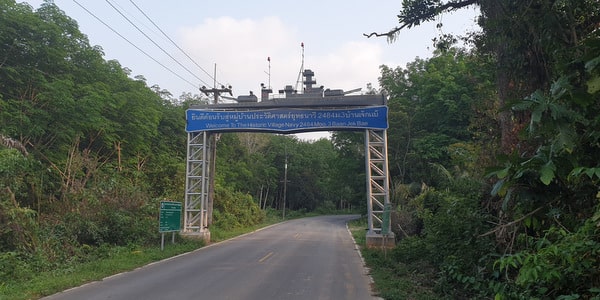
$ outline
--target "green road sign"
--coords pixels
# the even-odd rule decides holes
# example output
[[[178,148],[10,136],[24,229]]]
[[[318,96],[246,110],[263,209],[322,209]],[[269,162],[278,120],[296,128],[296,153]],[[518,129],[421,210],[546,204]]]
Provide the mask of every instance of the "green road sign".
[[[181,202],[161,201],[160,203],[159,226],[159,232],[166,232],[179,231],[181,228],[181,212],[182,206]]]

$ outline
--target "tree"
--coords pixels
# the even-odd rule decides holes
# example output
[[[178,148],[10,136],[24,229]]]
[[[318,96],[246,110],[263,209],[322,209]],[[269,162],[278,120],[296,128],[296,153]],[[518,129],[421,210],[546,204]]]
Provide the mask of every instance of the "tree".
[[[10,148],[17,149],[27,157],[28,173],[4,172],[0,181],[5,182],[15,203],[35,209],[38,221],[51,220],[42,227],[52,231],[55,226],[65,226],[67,243],[89,241],[98,244],[109,241],[104,234],[124,220],[139,222],[152,221],[143,209],[156,197],[183,194],[183,175],[185,150],[184,107],[171,104],[164,91],[158,94],[147,86],[142,77],[130,78],[130,72],[115,61],[105,61],[100,46],[90,46],[86,36],[80,32],[76,22],[67,16],[53,2],[45,2],[36,12],[27,4],[4,0],[0,4],[0,151]],[[137,239],[141,234],[137,232],[121,232],[126,236],[121,242]],[[16,181],[7,180],[14,174]],[[113,210],[118,203],[119,209]]]
[[[548,88],[552,79],[560,69],[552,69],[557,66],[556,62],[563,61],[575,53],[566,50],[578,45],[582,37],[594,31],[600,18],[595,9],[597,1],[553,1],[547,0],[525,1],[468,0],[458,1],[435,1],[403,0],[402,9],[398,16],[400,25],[387,32],[366,34],[366,36],[385,36],[392,42],[401,30],[419,25],[424,22],[433,21],[440,15],[471,6],[478,6],[481,12],[478,22],[483,31],[474,41],[481,53],[492,55],[496,62],[496,77],[499,107],[504,108],[498,116],[501,132],[501,148],[508,154],[519,147],[518,133],[529,120],[528,115],[523,113],[514,113],[508,108],[512,100],[522,98],[539,89]]]
[[[366,174],[365,159],[364,132],[353,132],[341,131],[332,133],[332,142],[337,155],[333,167],[335,171],[332,184],[337,188],[336,194],[343,198],[335,200],[341,200],[357,208],[362,208],[366,213],[366,186],[365,182]]]
[[[568,174],[578,167],[580,163],[573,163],[576,142],[590,134],[578,135],[577,124],[587,124],[580,112],[594,111],[591,100],[594,96],[586,95],[585,86],[589,80],[588,76],[594,60],[590,55],[594,48],[600,16],[596,1],[552,1],[546,0],[524,1],[412,1],[406,0],[399,16],[400,26],[384,34],[372,34],[392,38],[401,30],[414,26],[447,12],[472,5],[480,7],[481,15],[478,22],[482,29],[482,33],[474,37],[473,41],[479,56],[489,56],[494,63],[498,100],[496,107],[500,109],[497,118],[501,135],[500,145],[506,159],[499,159],[506,164],[494,173],[499,178],[492,193],[503,196],[501,208],[509,219],[516,215],[526,214],[536,209],[540,202],[562,203],[565,199],[549,196],[552,200],[538,196],[548,190],[555,195],[562,189],[551,182],[561,174]],[[551,158],[565,155],[561,163]],[[552,117],[552,122],[540,123],[547,117]],[[585,147],[580,147],[584,156],[589,155]],[[511,187],[522,191],[517,196]],[[523,104],[521,99],[527,99]]]
[[[412,1],[406,0],[399,16],[401,25],[387,33],[374,35],[393,37],[400,30],[433,20],[440,14],[475,4],[480,8],[479,24],[483,31],[472,38],[477,56],[493,62],[498,101],[485,107],[492,110],[496,106],[500,111],[494,119],[498,121],[501,137],[499,143],[504,154],[496,156],[500,166],[489,173],[495,184],[491,190],[492,198],[482,202],[493,216],[496,227],[479,237],[494,236],[496,245],[503,257],[494,263],[506,275],[490,285],[497,298],[551,298],[561,299],[592,298],[598,295],[598,262],[586,258],[598,250],[598,203],[597,184],[600,179],[598,168],[598,96],[599,29],[600,14],[597,1],[552,1],[548,0],[516,1],[509,0],[501,1]],[[475,115],[485,117],[472,124],[474,128],[486,128],[481,121],[494,115],[480,111]],[[466,278],[463,274],[449,273],[457,280]],[[446,265],[446,271],[456,271]]]
[[[449,169],[455,168],[449,146],[458,143],[472,143],[474,135],[470,127],[478,107],[484,102],[492,87],[490,83],[491,76],[483,71],[482,64],[475,55],[454,49],[450,49],[444,52],[437,52],[433,58],[427,60],[417,59],[404,69],[399,67],[394,69],[385,66],[381,67],[380,85],[390,97],[389,104],[390,108],[388,138],[391,174],[401,182],[424,182],[430,185],[435,178],[432,174],[431,165],[441,165]]]

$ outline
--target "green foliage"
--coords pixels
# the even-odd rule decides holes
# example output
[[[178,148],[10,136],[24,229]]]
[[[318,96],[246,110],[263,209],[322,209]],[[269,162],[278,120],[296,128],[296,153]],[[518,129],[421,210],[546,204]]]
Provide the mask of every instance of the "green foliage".
[[[366,218],[362,218],[349,222],[348,226],[356,242],[361,248],[362,255],[366,263],[370,270],[370,275],[374,280],[374,290],[376,295],[384,299],[451,299],[451,297],[442,293],[435,293],[434,288],[435,283],[433,279],[436,275],[436,271],[432,266],[422,259],[423,252],[410,252],[413,251],[422,251],[423,249],[412,243],[422,241],[422,239],[417,239],[409,238],[404,240],[393,250],[373,249],[365,248],[365,238]]]
[[[482,174],[481,165],[484,154],[492,157],[493,153],[482,153],[483,149],[494,148],[489,144],[489,131],[482,133],[474,131],[489,125],[472,124],[485,106],[472,99],[491,97],[493,74],[484,70],[488,63],[475,55],[451,49],[446,52],[439,52],[431,60],[420,60],[408,65],[406,69],[382,67],[381,83],[390,95],[390,126],[389,135],[391,172],[399,182],[413,182],[413,184],[396,184],[397,220],[400,230],[395,230],[398,237],[402,237],[392,254],[397,264],[425,266],[437,274],[434,287],[438,293],[450,298],[488,298],[496,289],[494,281],[497,277],[492,268],[495,245],[491,237],[482,235],[490,229],[489,217],[482,205],[484,186],[476,176]],[[481,70],[481,73],[474,74],[473,69]]]
[[[366,204],[364,200],[366,197],[366,188],[364,182],[365,170],[364,163],[364,133],[350,132],[336,132],[332,134],[332,142],[337,155],[329,165],[333,173],[329,175],[330,188],[334,188],[329,192],[336,196],[329,199],[335,203],[341,200],[350,204],[355,208],[359,208],[366,213]]]
[[[413,200],[411,193],[397,192],[400,212],[423,221],[422,236],[406,238],[398,247],[398,259],[425,257],[439,272],[438,287],[458,298],[490,298],[495,294],[495,299],[598,299],[598,239],[597,206],[600,128],[598,104],[600,68],[597,1],[495,1],[412,1],[406,0],[398,16],[400,25],[384,35],[393,40],[402,29],[437,19],[441,15],[456,9],[477,5],[482,12],[477,21],[483,32],[469,36],[474,46],[472,60],[462,60],[470,66],[463,71],[446,72],[452,69],[438,63],[448,47],[455,39],[441,33],[439,60],[422,61],[401,69],[382,68],[381,86],[390,94],[390,168],[400,182],[424,182],[431,187]],[[470,134],[476,139],[460,138],[461,127],[447,120],[454,108],[443,99],[462,99],[461,95],[472,96],[468,112]],[[489,170],[487,181],[491,187],[491,197],[465,195],[465,189],[456,189],[457,179],[481,175],[483,167],[498,165]],[[473,228],[489,228],[488,233],[478,232],[478,239],[487,241],[488,247],[464,249],[459,241],[471,241],[467,235],[460,237],[461,233],[473,233]],[[472,84],[474,93],[461,93],[460,82]],[[501,268],[491,269],[496,251],[507,254],[496,263]],[[465,79],[456,84],[450,75]],[[426,90],[433,84],[440,92]],[[425,74],[420,82],[415,74]]]
[[[23,259],[19,259],[18,256],[19,254],[16,252],[2,252],[0,255],[0,278],[3,282],[11,278],[21,278],[27,275],[30,271],[27,266]]]
[[[313,142],[301,141],[294,137],[270,135],[255,133],[220,134],[217,151],[217,168],[216,181],[231,190],[249,194],[264,208],[269,207],[281,209],[283,198],[285,167],[287,161],[287,181],[286,209],[296,210],[313,211],[324,206],[331,206],[332,202],[337,210],[337,203],[351,204],[354,208],[364,206],[364,184],[359,183],[365,180],[359,175],[364,173],[363,157],[357,156],[344,157],[343,150],[336,148],[333,142],[325,139]],[[351,184],[346,180],[351,180]]]
[[[579,72],[562,76],[553,83],[549,91],[545,93],[539,91],[514,106],[515,110],[526,110],[531,112],[531,121],[523,138],[536,147],[532,153],[515,154],[500,159],[504,165],[490,171],[489,175],[499,179],[495,185],[492,193],[503,198],[503,209],[507,209],[511,203],[521,214],[535,209],[541,206],[550,207],[555,210],[569,211],[581,220],[566,225],[571,229],[577,228],[585,217],[589,217],[590,208],[595,205],[595,197],[597,190],[595,185],[598,181],[596,174],[598,147],[597,121],[598,107],[591,104],[598,96],[590,94],[579,85],[588,78],[595,76],[595,69],[590,67],[585,74]],[[600,49],[592,40],[583,44],[589,46],[589,50]]]
[[[35,170],[35,164],[30,160],[23,156],[16,150],[8,149],[0,149],[0,225],[0,251],[22,251],[29,252],[36,248],[38,242],[36,234],[37,226],[36,219],[37,215],[36,211],[22,206],[19,202],[26,203],[27,198],[32,179],[29,173]]]
[[[21,201],[26,204],[28,203],[28,191],[35,180],[35,176],[32,174],[38,171],[39,165],[34,161],[24,156],[18,151],[14,149],[4,149],[0,148],[0,189],[6,198],[1,198],[6,201],[11,197],[14,197],[15,201]]]
[[[19,251],[30,252],[34,250],[38,243],[36,234],[37,227],[36,218],[36,212],[30,209],[20,207],[3,199],[0,199],[0,223],[2,226],[0,229],[0,251]]]
[[[494,249],[493,241],[488,237],[481,236],[489,229],[486,214],[481,210],[480,202],[482,189],[480,185],[470,179],[457,180],[451,185],[449,190],[439,191],[429,187],[411,202],[423,222],[423,231],[420,237],[413,237],[402,241],[394,253],[397,259],[405,262],[412,259],[422,260],[440,269],[437,284],[437,288],[441,291],[452,292],[452,296],[460,298],[464,297],[469,298],[489,293],[487,283],[492,278],[493,274],[491,267],[490,249]]]
[[[478,110],[478,104],[474,99],[487,97],[491,88],[492,77],[491,73],[485,72],[474,74],[473,69],[481,69],[486,63],[473,55],[456,49],[450,49],[449,51],[437,53],[433,58],[426,60],[419,59],[407,65],[405,69],[400,68],[392,69],[386,66],[381,66],[380,84],[390,97],[389,130],[388,136],[390,167],[391,174],[402,182],[424,182],[428,184],[437,184],[436,179],[429,176],[431,172],[430,166],[437,164],[452,170],[452,154],[450,145],[461,143],[472,143],[473,134],[470,130],[470,125]]]
[[[498,260],[497,268],[507,274],[516,274],[515,283],[518,289],[516,292],[524,299],[541,299],[545,298],[564,299],[597,299],[600,295],[600,263],[597,258],[600,252],[600,209],[597,209],[594,217],[589,220],[575,232],[569,232],[559,226],[553,226],[545,231],[544,236],[538,238],[528,237],[532,247],[511,255],[505,256]]]
[[[215,202],[213,214],[214,219],[213,224],[221,229],[228,230],[256,225],[264,220],[265,214],[258,206],[250,195],[232,191],[219,185],[215,186]]]
[[[508,283],[515,284],[498,293],[510,298],[535,299],[545,298],[566,299],[590,299],[598,297],[598,264],[595,258],[588,259],[598,252],[598,225],[593,214],[597,201],[597,184],[600,178],[596,174],[598,156],[597,119],[598,107],[591,104],[597,97],[578,85],[594,75],[594,68],[589,68],[586,73],[567,74],[557,79],[545,94],[539,91],[516,105],[514,109],[531,111],[531,121],[524,136],[530,143],[537,144],[534,154],[525,156],[514,155],[504,158],[504,167],[499,167],[489,173],[499,179],[492,192],[503,198],[503,209],[520,216],[522,228],[515,253],[504,257],[497,262],[498,268],[504,272]],[[588,40],[584,45],[595,45]]]

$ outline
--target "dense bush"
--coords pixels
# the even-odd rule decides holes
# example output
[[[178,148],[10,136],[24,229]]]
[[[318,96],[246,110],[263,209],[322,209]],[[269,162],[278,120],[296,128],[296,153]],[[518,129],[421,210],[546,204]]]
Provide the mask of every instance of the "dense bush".
[[[213,224],[221,229],[228,230],[246,226],[251,226],[260,223],[265,217],[265,212],[261,210],[257,203],[254,202],[253,198],[249,195],[238,192],[234,192],[219,185],[217,185],[215,189],[215,201],[213,215]]]
[[[574,232],[570,232],[559,226],[553,226],[545,232],[544,236],[538,237],[525,237],[532,247],[511,255],[507,255],[498,260],[497,269],[506,274],[516,274],[515,285],[512,289],[498,293],[505,298],[536,299],[600,299],[600,243],[600,205],[594,217],[586,221],[584,225]]]
[[[439,293],[444,295],[461,298],[475,298],[480,296],[484,298],[493,293],[489,289],[489,280],[495,276],[493,268],[494,257],[489,256],[494,252],[495,246],[493,240],[489,237],[483,235],[491,227],[481,207],[482,191],[480,184],[469,179],[457,179],[446,189],[440,191],[430,187],[424,189],[421,194],[412,200],[409,205],[414,210],[417,217],[423,224],[423,228],[419,235],[402,239],[392,253],[398,261],[414,264],[417,260],[435,267],[439,271],[437,281],[436,288]]]

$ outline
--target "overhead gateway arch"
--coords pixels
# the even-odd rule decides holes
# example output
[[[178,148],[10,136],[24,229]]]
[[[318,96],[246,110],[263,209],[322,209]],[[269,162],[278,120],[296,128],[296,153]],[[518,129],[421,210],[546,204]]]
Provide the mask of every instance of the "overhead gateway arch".
[[[289,86],[279,92],[285,94],[285,98],[267,99],[271,90],[263,87],[260,103],[255,95],[240,96],[237,103],[192,106],[186,113],[186,130],[188,134],[183,234],[188,235],[196,235],[209,240],[208,220],[213,212],[209,210],[211,183],[210,177],[214,170],[211,160],[216,144],[215,135],[222,132],[267,132],[288,134],[317,131],[365,131],[365,154],[368,220],[367,245],[372,246],[387,244],[392,245],[394,240],[389,221],[389,205],[390,201],[389,188],[387,146],[388,111],[387,102],[383,95],[349,95],[340,90],[323,90],[323,87],[313,88],[313,72],[307,69],[303,72],[305,88],[303,94],[298,94]]]

